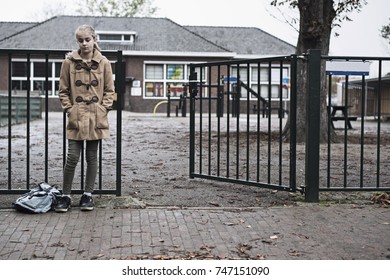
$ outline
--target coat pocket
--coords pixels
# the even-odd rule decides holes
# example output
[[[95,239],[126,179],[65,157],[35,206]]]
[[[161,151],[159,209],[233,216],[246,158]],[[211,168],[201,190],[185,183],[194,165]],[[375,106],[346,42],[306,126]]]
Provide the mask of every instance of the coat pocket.
[[[69,109],[68,114],[68,122],[67,129],[78,129],[78,105],[74,105]]]
[[[106,108],[99,104],[97,104],[96,107],[96,128],[101,129],[107,129],[109,128],[108,119],[108,112],[106,109]]]

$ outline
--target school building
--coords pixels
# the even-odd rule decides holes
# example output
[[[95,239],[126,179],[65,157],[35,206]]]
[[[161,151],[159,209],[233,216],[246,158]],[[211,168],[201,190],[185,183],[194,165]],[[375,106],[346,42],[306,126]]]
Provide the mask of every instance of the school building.
[[[41,50],[72,50],[78,48],[75,37],[75,30],[79,25],[86,24],[93,26],[98,34],[98,42],[102,51],[122,50],[126,67],[125,96],[123,96],[123,109],[136,112],[152,112],[157,103],[168,98],[168,94],[173,98],[179,98],[188,82],[190,63],[255,58],[290,55],[295,53],[294,46],[258,28],[246,27],[182,26],[166,18],[130,17],[132,18],[113,17],[57,16],[43,22],[33,23],[7,22],[0,22],[0,49]],[[13,95],[25,95],[30,82],[31,96],[43,96],[46,80],[46,65],[44,56],[34,55],[29,59],[23,56],[12,57],[11,85]],[[50,56],[49,75],[49,111],[57,111],[61,110],[58,98],[58,89],[60,69],[64,57]],[[264,81],[264,86],[268,86],[268,68],[262,68],[255,65],[248,70],[240,72],[240,77],[250,83],[257,84],[256,76],[259,70]],[[9,77],[8,72],[8,56],[3,54],[0,57],[0,94],[8,94]],[[274,79],[271,86],[276,99],[279,92],[279,79]],[[286,77],[290,67],[285,67]],[[288,94],[283,94],[283,98],[289,99]],[[207,75],[207,68],[202,74]],[[26,79],[29,74],[31,79]],[[232,69],[233,73],[238,70]]]

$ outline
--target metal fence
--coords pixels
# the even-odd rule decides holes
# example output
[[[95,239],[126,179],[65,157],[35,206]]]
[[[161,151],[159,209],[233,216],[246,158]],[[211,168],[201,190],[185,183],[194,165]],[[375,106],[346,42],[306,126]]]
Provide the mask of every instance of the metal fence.
[[[336,75],[343,80],[342,92],[339,92],[338,104],[328,106],[328,143],[320,150],[321,160],[321,171],[319,191],[390,191],[390,175],[388,171],[390,167],[389,157],[390,147],[390,123],[386,121],[390,113],[390,87],[389,78],[384,76],[384,65],[390,66],[390,57],[347,57],[323,56],[321,61],[332,62],[338,62],[344,65],[353,64],[372,64],[377,65],[377,78],[368,78],[369,71],[363,72],[355,67],[345,71],[327,72],[328,94],[327,104],[331,104],[331,88],[332,78]],[[337,137],[335,142],[330,135],[332,125],[335,129]],[[336,116],[335,108],[340,110]]]
[[[49,80],[49,73],[53,73],[50,67],[52,60],[62,60],[68,51],[38,50],[8,50],[0,49],[0,58],[8,63],[8,68],[6,72],[6,78],[0,81],[0,90],[7,91],[7,110],[8,114],[6,126],[7,130],[1,137],[1,141],[7,141],[6,145],[0,149],[6,150],[1,162],[8,167],[1,171],[0,194],[17,194],[24,193],[35,183],[42,181],[50,183],[61,183],[57,181],[62,178],[62,169],[65,162],[67,141],[66,140],[66,114],[64,113],[61,119],[51,119],[49,100],[50,85]],[[101,141],[99,146],[98,186],[95,192],[102,194],[112,194],[121,195],[121,158],[122,106],[116,106],[116,122],[115,153],[114,165],[116,170],[115,187],[106,188],[103,183],[104,171],[103,165],[104,149]],[[12,106],[15,95],[12,87],[13,83],[13,61],[22,61],[26,66],[27,74],[24,89],[18,91],[18,96],[23,95],[26,101],[25,127],[16,132],[13,125]],[[44,78],[41,99],[43,108],[42,117],[44,121],[44,131],[37,131],[31,117],[32,107],[31,68],[31,60],[38,60],[44,64],[43,73]],[[117,100],[117,104],[122,104],[122,98],[124,90],[124,64],[121,50],[116,52],[102,52],[111,61],[115,63],[115,84]],[[83,153],[80,162],[79,176],[80,189],[74,189],[71,193],[82,193],[84,188],[84,158]],[[56,166],[49,166],[49,158],[54,159],[60,165]],[[31,140],[31,134],[36,134],[38,140],[34,144]],[[20,176],[21,172],[25,174],[24,178]]]
[[[201,178],[236,183],[292,192],[299,190],[305,191],[306,201],[318,201],[320,191],[390,191],[390,145],[390,123],[384,121],[390,114],[390,79],[384,78],[383,65],[390,62],[390,58],[321,56],[319,51],[313,51],[299,58],[295,55],[258,59],[192,64],[189,86],[190,116],[190,151],[189,174],[191,178]],[[66,51],[20,50],[0,50],[1,62],[8,62],[8,68],[0,81],[0,90],[7,89],[8,123],[0,129],[6,133],[0,135],[2,155],[1,162],[6,168],[0,170],[0,194],[16,194],[25,192],[36,178],[50,183],[54,177],[61,179],[66,150],[65,128],[66,116],[52,121],[49,106],[49,63],[52,58],[63,58]],[[42,100],[44,131],[37,131],[31,118],[31,100],[30,75],[26,76],[27,86],[23,93],[27,100],[25,125],[21,131],[15,131],[12,121],[12,100],[14,96],[12,86],[12,62],[16,59],[25,61],[28,66],[36,56],[45,62]],[[121,195],[122,131],[122,98],[124,90],[124,65],[121,52],[104,52],[111,61],[115,61],[115,78],[117,97],[117,104],[114,142],[104,144],[115,146],[115,153],[106,154],[102,143],[99,152],[99,168],[97,193],[103,193]],[[332,80],[336,75],[329,73],[326,81],[321,81],[321,63],[337,60],[347,62],[354,61],[378,63],[378,79],[368,79],[364,73],[352,80],[351,73],[345,73],[341,77],[345,82],[338,104],[332,104]],[[296,144],[297,88],[298,58],[307,63],[310,74],[307,101],[308,118],[306,144]],[[320,82],[326,82],[328,86],[328,97],[327,127],[329,134],[327,143],[319,143],[320,117]],[[72,191],[80,194],[83,190],[83,159],[80,168],[80,189]],[[114,183],[104,185],[105,173],[115,174]],[[286,125],[290,128],[289,141],[285,141],[283,133]],[[53,156],[59,166],[50,166]],[[334,132],[337,137],[337,143],[330,134]],[[33,133],[38,140],[30,140]],[[40,159],[38,167],[32,164]],[[109,161],[102,162],[109,157]]]
[[[309,202],[319,201],[319,191],[390,191],[389,157],[390,124],[384,121],[384,110],[387,106],[390,84],[382,76],[383,63],[389,62],[390,58],[356,57],[338,57],[322,56],[318,50],[313,50],[299,58],[295,56],[195,64],[191,65],[190,90],[190,177],[208,179],[280,190],[293,191],[299,190],[305,193],[305,200]],[[322,81],[324,65],[326,61],[361,62],[378,62],[379,78],[371,82],[370,91],[367,91],[367,73],[360,73],[360,85],[362,90],[356,95],[357,77],[353,80],[353,92],[350,88],[352,72],[338,73],[337,77],[345,81],[344,90],[338,104],[332,104],[332,82],[335,75],[327,73],[327,81]],[[307,108],[306,143],[296,143],[296,102],[297,58],[308,64],[308,84],[306,98]],[[320,143],[321,108],[320,98],[321,84],[326,82],[328,87],[327,143]],[[289,142],[284,142],[283,131],[287,122],[290,132]],[[351,95],[358,97],[357,109],[350,105]],[[286,111],[289,117],[286,121],[282,116]],[[376,113],[367,118],[367,111]],[[264,121],[264,111],[269,118]],[[297,158],[298,147],[301,154]],[[368,99],[366,92],[371,93]]]
[[[208,179],[256,186],[279,190],[296,191],[296,181],[295,121],[296,113],[296,70],[297,60],[296,56],[280,57],[198,64],[191,66],[190,87],[190,177]],[[283,128],[287,120],[286,111],[289,115],[290,125],[290,139],[287,144],[283,139]],[[277,112],[275,119],[272,112]]]

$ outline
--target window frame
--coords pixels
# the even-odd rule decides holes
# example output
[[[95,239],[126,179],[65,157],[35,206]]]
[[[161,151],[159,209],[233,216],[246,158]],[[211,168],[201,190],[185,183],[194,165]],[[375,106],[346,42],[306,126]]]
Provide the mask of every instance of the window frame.
[[[49,68],[49,73],[51,72],[51,76],[48,77],[48,81],[51,86],[49,88],[49,97],[58,97],[59,86],[60,78],[60,72],[62,64],[64,60],[62,59],[49,59],[48,63],[51,65],[51,70]],[[35,77],[34,68],[34,63],[46,63],[46,59],[35,58],[30,60],[30,65],[28,66],[30,70],[30,92],[34,94],[38,92],[39,96],[43,96],[47,93],[44,88],[39,91],[34,89],[34,83],[36,82],[44,84],[46,81],[46,77]],[[28,89],[23,89],[23,83],[27,83],[28,79],[27,75],[27,71],[25,76],[11,76],[11,87],[14,82],[18,82],[22,85],[22,89],[16,89],[16,91],[24,92]],[[12,63],[16,62],[20,62],[27,63],[27,58],[13,58],[11,62]],[[115,76],[114,71],[115,62],[111,61],[110,62],[113,69],[113,78],[115,82]],[[13,87],[11,91],[14,91]]]
[[[190,64],[202,63],[201,62],[181,61],[144,61],[143,68],[143,93],[142,95],[143,99],[168,99],[168,84],[188,84],[189,80]],[[161,65],[162,67],[163,75],[162,79],[147,79],[147,65]],[[162,96],[147,96],[147,91],[146,91],[148,83],[162,83],[163,91]],[[168,79],[168,69],[169,65],[181,65],[183,69],[182,79]],[[171,93],[171,99],[176,99],[180,98],[180,94],[172,95]],[[208,70],[204,70],[202,74],[203,74],[203,80],[205,83],[207,75],[204,73]]]
[[[41,96],[45,95],[46,91],[43,87],[40,91],[35,89],[35,82],[43,84],[47,81],[45,76],[35,76],[35,63],[46,63],[46,60],[44,59],[35,58],[30,60],[30,65],[28,65],[30,73],[30,93],[37,93]],[[49,74],[48,81],[50,85],[48,90],[49,92],[49,97],[58,97],[58,89],[57,85],[61,78],[56,76],[56,63],[59,63],[60,68],[64,59],[49,59],[48,64],[49,62]],[[28,81],[27,73],[26,71],[25,76],[11,76],[11,82],[19,82],[22,84]],[[11,63],[27,63],[27,58],[13,58]],[[15,89],[18,91],[24,92],[28,89]],[[15,90],[12,88],[13,92]]]
[[[137,36],[137,32],[133,31],[103,31],[99,30],[101,31],[96,31],[98,42],[122,43],[126,43],[133,44]],[[109,36],[111,35],[120,36],[120,40],[110,39],[101,39],[101,35],[105,35]],[[127,36],[129,36],[129,40],[126,39]]]
[[[251,64],[249,68],[249,73],[245,73],[250,76],[250,88],[257,88],[258,84],[262,88],[267,88],[267,92],[266,95],[262,94],[264,90],[261,90],[260,94],[264,99],[269,100],[268,94],[269,78],[268,76],[269,66],[268,64],[260,64],[260,81],[257,81],[257,74],[256,79],[252,79],[255,77],[252,74],[254,70],[252,69],[258,69],[258,64]],[[279,93],[280,89],[279,87],[280,83],[279,79],[280,77],[280,64],[271,64],[271,101],[279,101],[280,99]],[[287,65],[283,65],[283,72],[286,71],[286,74],[283,73],[282,88],[282,101],[290,101],[290,88],[288,87],[286,92],[284,91],[283,82],[284,78],[290,78],[291,72],[291,68],[289,64],[285,64]],[[242,89],[241,95],[241,99],[247,99],[247,93],[245,89]],[[234,68],[237,69],[237,65],[232,65],[231,68],[230,73],[237,73],[237,70],[233,70]],[[248,97],[250,101],[257,100],[257,98],[251,95]],[[267,77],[263,81],[261,77],[265,75],[262,70],[266,70]],[[274,92],[278,92],[278,96],[273,98]],[[247,69],[246,65],[239,68]],[[247,82],[247,78],[246,78],[244,82]],[[230,85],[231,89],[232,91],[232,85]],[[273,90],[276,88],[277,86],[277,90]],[[272,74],[275,73],[275,75]]]

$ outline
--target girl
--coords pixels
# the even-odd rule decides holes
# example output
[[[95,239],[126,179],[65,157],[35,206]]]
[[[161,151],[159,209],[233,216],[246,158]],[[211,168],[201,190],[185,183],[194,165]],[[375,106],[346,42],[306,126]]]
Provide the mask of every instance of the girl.
[[[108,111],[112,109],[114,90],[114,85],[111,66],[107,58],[102,55],[98,46],[95,30],[90,25],[82,25],[77,28],[75,33],[79,49],[68,53],[62,65],[60,75],[59,96],[62,107],[68,117],[67,129],[68,149],[65,167],[63,177],[63,196],[59,199],[55,209],[56,212],[67,212],[71,205],[71,189],[76,167],[78,163],[84,142],[86,143],[86,159],[87,165],[85,185],[85,191],[80,200],[80,206],[81,210],[93,210],[94,205],[93,203],[92,194],[97,173],[97,158],[98,144],[100,139],[104,139],[109,138]]]

